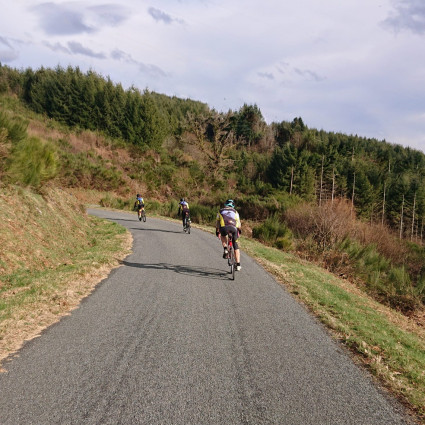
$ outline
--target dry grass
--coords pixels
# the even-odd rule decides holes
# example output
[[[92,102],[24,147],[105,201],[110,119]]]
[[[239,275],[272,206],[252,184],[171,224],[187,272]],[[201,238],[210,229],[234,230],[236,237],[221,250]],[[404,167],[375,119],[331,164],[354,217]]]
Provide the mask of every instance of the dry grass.
[[[125,182],[125,186],[120,189],[122,194],[135,193],[138,189],[137,185],[127,174],[126,170],[134,159],[131,156],[130,149],[115,146],[103,136],[95,132],[89,131],[82,131],[77,134],[58,128],[57,124],[53,127],[47,126],[46,123],[36,120],[30,120],[27,131],[29,136],[35,136],[41,139],[50,141],[56,144],[60,143],[64,141],[68,144],[70,153],[75,154],[86,154],[90,156],[102,158],[105,166],[114,166],[120,171]]]
[[[39,335],[41,331],[72,311],[84,297],[90,294],[98,283],[107,276],[112,268],[119,266],[119,261],[130,252],[132,241],[131,234],[111,224],[104,224],[85,215],[75,197],[57,189],[49,189],[43,197],[26,190],[14,188],[3,188],[0,194],[0,220],[5,224],[0,231],[0,361],[19,349],[24,342]]]

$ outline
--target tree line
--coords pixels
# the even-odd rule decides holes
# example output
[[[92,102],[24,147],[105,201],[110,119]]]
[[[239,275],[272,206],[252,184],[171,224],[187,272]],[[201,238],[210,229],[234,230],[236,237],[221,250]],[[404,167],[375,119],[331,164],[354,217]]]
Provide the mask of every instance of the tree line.
[[[169,96],[132,87],[127,89],[92,71],[84,73],[78,68],[33,69],[17,70],[0,64],[0,93],[14,93],[35,111],[72,127],[102,132],[111,137],[121,139],[128,144],[160,151],[166,140],[173,140],[180,145],[195,143],[204,154],[204,175],[197,173],[201,178],[210,175],[215,183],[221,178],[221,187],[225,187],[224,177],[233,173],[237,182],[235,190],[246,196],[262,196],[284,192],[300,199],[321,204],[343,198],[350,200],[354,214],[366,221],[387,224],[397,231],[400,237],[422,241],[424,236],[425,196],[424,176],[425,170],[425,155],[420,151],[369,138],[308,128],[300,117],[287,121],[266,123],[257,105],[243,105],[238,111],[218,112],[201,102]]]

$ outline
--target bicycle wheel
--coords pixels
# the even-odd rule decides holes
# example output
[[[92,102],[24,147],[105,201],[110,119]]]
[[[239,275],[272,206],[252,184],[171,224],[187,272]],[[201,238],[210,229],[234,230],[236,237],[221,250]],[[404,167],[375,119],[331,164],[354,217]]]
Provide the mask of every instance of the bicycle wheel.
[[[191,223],[189,219],[187,222],[187,233],[190,234],[191,230]]]
[[[230,269],[231,279],[234,280],[235,280],[235,256],[234,252],[233,247],[232,247],[229,253],[230,255],[230,261],[229,259],[230,265]]]
[[[146,222],[146,214],[144,210],[142,213],[142,216],[143,222]]]

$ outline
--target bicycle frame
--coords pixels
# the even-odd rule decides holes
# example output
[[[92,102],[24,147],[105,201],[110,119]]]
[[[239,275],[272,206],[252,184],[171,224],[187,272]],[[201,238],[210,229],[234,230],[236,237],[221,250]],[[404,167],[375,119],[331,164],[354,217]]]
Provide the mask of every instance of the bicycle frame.
[[[190,233],[191,224],[190,215],[188,211],[184,211],[183,214],[184,214],[183,219],[183,226],[184,232],[191,234]]]
[[[228,240],[228,264],[230,267],[230,272],[232,280],[236,279],[235,278],[235,271],[236,265],[235,254],[233,244],[233,237],[232,233],[229,232],[227,236]]]
[[[141,222],[142,218],[145,223],[146,220],[146,216],[144,207],[143,207],[139,209],[138,210],[138,217]]]

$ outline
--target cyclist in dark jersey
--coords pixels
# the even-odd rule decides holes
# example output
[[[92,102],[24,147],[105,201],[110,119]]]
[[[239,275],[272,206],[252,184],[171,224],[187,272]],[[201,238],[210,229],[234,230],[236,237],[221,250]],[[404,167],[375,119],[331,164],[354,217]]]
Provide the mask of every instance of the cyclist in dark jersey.
[[[145,206],[143,197],[139,194],[137,194],[136,197],[136,201],[135,201],[133,209],[136,210],[137,210],[138,214],[139,221],[143,220],[142,219],[141,215],[141,211],[144,210],[144,206]]]
[[[179,216],[181,211],[182,215],[182,219],[183,229],[185,228],[186,222],[190,215],[189,205],[185,198],[181,198],[180,200],[178,212],[178,214]]]
[[[223,258],[227,258],[228,253],[227,246],[227,235],[230,231],[233,236],[233,245],[235,250],[236,266],[236,270],[239,271],[241,270],[240,258],[240,250],[237,241],[238,237],[241,232],[241,223],[240,219],[239,214],[235,208],[235,205],[233,200],[230,199],[225,202],[224,207],[220,209],[217,215],[216,224],[216,236],[220,235],[221,240],[224,251],[223,254]]]

